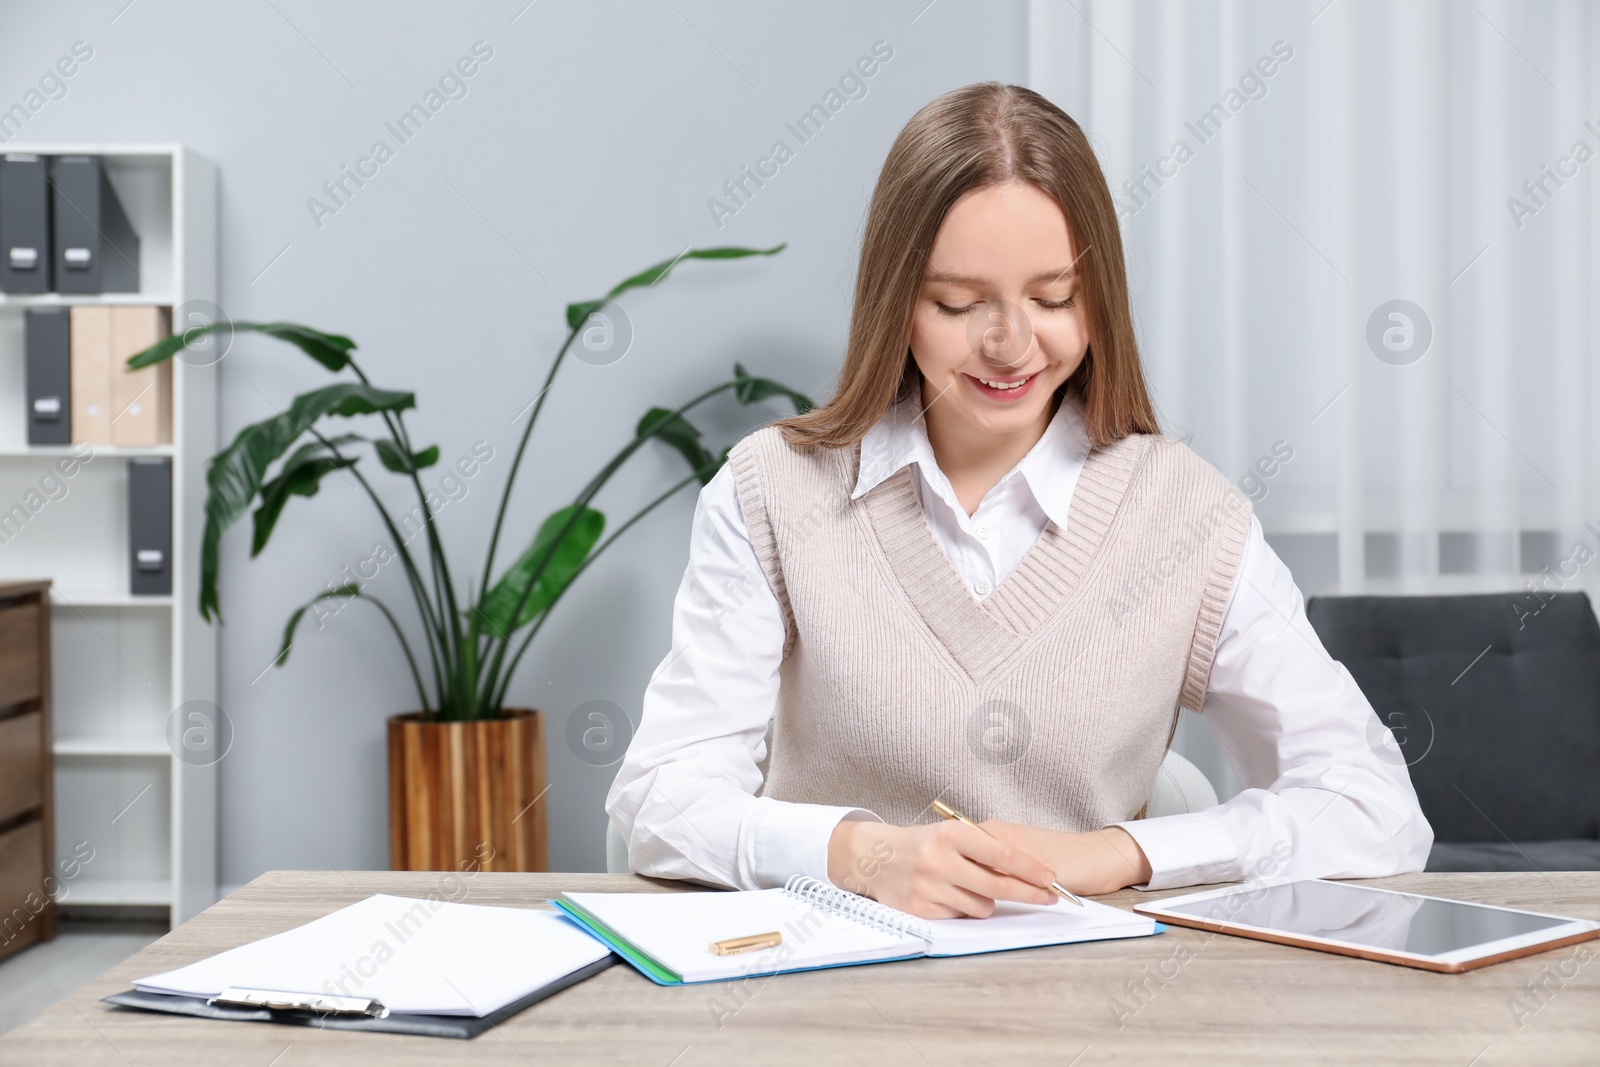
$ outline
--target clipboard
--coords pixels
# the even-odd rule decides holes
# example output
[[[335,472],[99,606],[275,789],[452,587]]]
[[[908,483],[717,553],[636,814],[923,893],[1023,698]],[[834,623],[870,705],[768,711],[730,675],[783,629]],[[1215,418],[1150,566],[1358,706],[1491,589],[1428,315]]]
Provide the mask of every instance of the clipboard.
[[[549,996],[597,973],[616,961],[615,953],[561,914],[538,909],[456,903],[438,899],[376,894],[308,922],[133,981],[133,988],[104,999],[112,1006],[217,1020],[263,1022],[324,1028],[471,1038]]]
[[[542,1000],[598,974],[619,961],[614,952],[482,1017],[451,1015],[401,1014],[374,1015],[320,1010],[314,1008],[248,1007],[220,1004],[206,998],[171,995],[130,990],[103,998],[103,1002],[122,1008],[176,1014],[216,1020],[281,1024],[317,1028],[405,1034],[446,1038],[471,1039],[505,1021]],[[291,994],[281,994],[283,1004],[295,999]],[[306,998],[307,1005],[322,998]]]

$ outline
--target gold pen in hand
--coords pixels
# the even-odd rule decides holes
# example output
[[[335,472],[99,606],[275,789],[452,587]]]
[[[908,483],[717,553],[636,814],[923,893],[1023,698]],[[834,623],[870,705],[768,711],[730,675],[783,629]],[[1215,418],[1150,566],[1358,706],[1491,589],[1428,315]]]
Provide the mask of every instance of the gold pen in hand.
[[[944,818],[958,821],[993,837],[995,837],[981,826],[973,822],[955,809],[941,800],[935,799],[932,805],[933,810]],[[1062,898],[1082,907],[1082,901],[1057,882],[1052,882],[1049,887]]]

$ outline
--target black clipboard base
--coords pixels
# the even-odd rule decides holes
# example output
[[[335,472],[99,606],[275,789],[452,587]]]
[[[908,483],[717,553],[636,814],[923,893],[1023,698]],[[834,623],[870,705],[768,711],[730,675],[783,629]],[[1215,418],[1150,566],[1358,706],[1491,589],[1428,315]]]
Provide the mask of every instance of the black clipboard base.
[[[227,1021],[271,1023],[333,1029],[393,1033],[448,1038],[471,1039],[507,1020],[536,1003],[601,972],[618,961],[618,957],[612,953],[488,1015],[480,1017],[439,1015],[390,1015],[384,1018],[330,1015],[313,1012],[213,1006],[204,999],[143,992],[131,990],[103,998],[103,1002],[125,1009],[151,1011]]]

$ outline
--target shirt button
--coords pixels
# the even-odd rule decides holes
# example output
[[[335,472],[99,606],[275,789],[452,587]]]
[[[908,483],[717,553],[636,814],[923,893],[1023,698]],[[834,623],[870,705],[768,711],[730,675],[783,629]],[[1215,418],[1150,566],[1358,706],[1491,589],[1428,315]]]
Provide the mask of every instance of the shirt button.
[[[986,526],[980,526],[977,530],[977,536],[981,539],[987,540],[990,535],[990,529]]]
[[[991,585],[986,579],[979,579],[974,585],[974,589],[977,595],[982,596],[988,595],[991,590]]]

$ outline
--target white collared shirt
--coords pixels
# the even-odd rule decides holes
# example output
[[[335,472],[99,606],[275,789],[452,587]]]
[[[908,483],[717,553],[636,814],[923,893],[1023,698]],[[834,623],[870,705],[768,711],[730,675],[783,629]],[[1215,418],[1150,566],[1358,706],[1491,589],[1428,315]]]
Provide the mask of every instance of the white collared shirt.
[[[1372,877],[1422,869],[1433,840],[1402,759],[1348,671],[1329,657],[1305,616],[1302,596],[1254,518],[1221,632],[1203,711],[1244,789],[1236,797],[1205,811],[1119,823],[1141,844],[1154,873],[1143,889],[1160,889],[1258,876]],[[609,792],[605,808],[628,843],[631,866],[641,874],[746,889],[776,887],[797,872],[827,880],[827,842],[840,819],[878,819],[861,809],[758,799],[767,727],[775,709],[785,633],[780,606],[761,570],[742,517],[731,467],[726,464],[700,492],[694,516],[689,561],[674,604],[671,650],[656,669],[643,697],[642,721]],[[915,464],[920,498],[933,533],[977,600],[985,598],[1020,560],[1050,521],[1065,530],[1076,483],[1090,448],[1078,404],[1064,400],[1038,442],[968,516],[936,461],[914,398],[897,404],[864,436],[855,499],[907,464]]]
[[[955,491],[934,458],[924,419],[916,406],[903,402],[895,405],[862,441],[861,466],[850,499],[858,499],[908,463],[915,463],[922,476],[915,481],[925,513],[939,543],[978,601],[986,598],[1026,554],[1051,519],[1062,529],[1090,446],[1079,408],[1065,400],[1035,445],[985,496],[971,517],[958,502]],[[1071,408],[1064,417],[1060,408]]]

